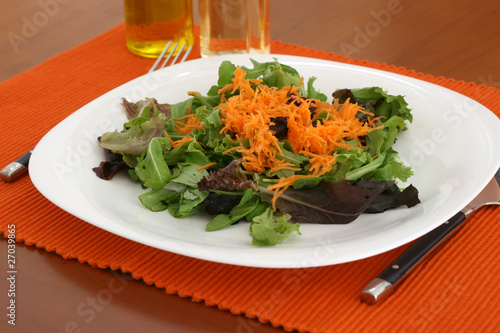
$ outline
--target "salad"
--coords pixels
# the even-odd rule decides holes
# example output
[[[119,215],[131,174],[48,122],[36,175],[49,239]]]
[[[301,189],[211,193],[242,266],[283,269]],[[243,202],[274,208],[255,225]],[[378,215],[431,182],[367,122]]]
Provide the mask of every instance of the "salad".
[[[205,93],[187,92],[189,98],[176,104],[159,103],[154,97],[134,102],[121,99],[128,119],[120,131],[103,133],[98,143],[105,150],[106,160],[93,170],[101,178],[108,180],[124,168],[132,179],[148,191],[138,197],[143,205],[154,212],[167,210],[174,218],[183,218],[195,214],[208,214],[212,217],[205,227],[210,232],[229,227],[233,224],[249,222],[249,234],[254,245],[271,246],[280,243],[292,234],[300,235],[300,223],[340,224],[350,223],[363,213],[378,213],[401,206],[412,207],[420,202],[417,189],[411,185],[401,189],[396,182],[406,182],[412,174],[411,168],[398,160],[398,154],[393,148],[398,133],[407,129],[412,120],[411,111],[403,97],[390,95],[380,87],[334,90],[330,99],[314,87],[314,76],[305,81],[294,68],[280,63],[276,58],[274,62],[262,63],[252,60],[253,68],[238,66],[226,60],[220,64],[217,82]]]

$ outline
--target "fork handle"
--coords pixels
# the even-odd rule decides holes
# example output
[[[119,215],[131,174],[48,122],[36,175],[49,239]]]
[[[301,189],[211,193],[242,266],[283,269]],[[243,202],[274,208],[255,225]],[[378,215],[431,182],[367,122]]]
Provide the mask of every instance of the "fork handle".
[[[403,280],[408,276],[410,272],[420,264],[441,245],[447,240],[453,236],[466,219],[466,215],[462,212],[459,212],[440,226],[424,235],[419,239],[400,256],[394,261],[381,273],[365,287],[361,293],[361,300],[369,304],[374,304],[388,297]]]

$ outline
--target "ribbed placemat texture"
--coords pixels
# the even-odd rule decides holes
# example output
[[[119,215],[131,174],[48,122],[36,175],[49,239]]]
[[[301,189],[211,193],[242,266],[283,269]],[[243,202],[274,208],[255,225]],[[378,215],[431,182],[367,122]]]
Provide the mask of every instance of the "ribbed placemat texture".
[[[417,269],[389,299],[373,307],[359,302],[360,290],[389,263],[405,250],[406,246],[364,260],[327,267],[303,269],[265,269],[241,267],[208,262],[182,256],[148,247],[106,232],[76,218],[58,208],[38,193],[27,176],[13,183],[0,182],[1,232],[5,232],[8,224],[15,223],[17,240],[96,267],[118,269],[172,293],[253,318],[290,330],[307,332],[500,332],[500,245],[500,212],[492,208],[483,209],[448,243],[427,263]],[[38,142],[44,134],[71,113],[102,94],[146,72],[154,60],[137,57],[125,49],[124,26],[120,25],[101,35],[38,66],[0,84],[3,116],[0,125],[2,140],[0,165],[6,165]],[[438,84],[473,98],[500,115],[500,92],[497,88],[419,73],[390,65],[352,59],[338,55],[274,41],[271,53],[297,55],[351,63],[402,74]],[[199,49],[195,49],[189,58],[199,57]]]

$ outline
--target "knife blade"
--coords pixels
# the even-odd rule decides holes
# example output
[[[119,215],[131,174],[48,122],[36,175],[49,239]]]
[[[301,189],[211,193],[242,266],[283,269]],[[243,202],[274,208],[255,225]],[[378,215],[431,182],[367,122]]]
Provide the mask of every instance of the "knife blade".
[[[464,224],[468,216],[482,207],[487,205],[500,204],[499,170],[496,177],[492,179],[476,198],[454,216],[435,229],[426,234],[420,238],[400,256],[395,260],[383,271],[363,289],[360,296],[362,301],[368,304],[376,304],[389,296],[397,287],[410,273],[414,269],[439,248],[443,244],[453,236]]]

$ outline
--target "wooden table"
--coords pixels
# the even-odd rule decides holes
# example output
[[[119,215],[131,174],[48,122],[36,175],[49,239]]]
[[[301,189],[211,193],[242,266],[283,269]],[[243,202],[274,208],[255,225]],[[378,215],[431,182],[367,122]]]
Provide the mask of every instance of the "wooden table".
[[[438,76],[442,76],[500,87],[500,36],[500,2],[492,0],[483,1],[459,0],[452,2],[428,0],[325,1],[317,0],[298,3],[282,0],[271,0],[271,35],[273,39],[377,62],[383,62]],[[33,247],[18,244],[16,253],[18,276],[16,298],[18,309],[17,325],[12,332],[114,332],[118,326],[121,332],[279,332],[279,329],[175,296],[119,273],[94,268]],[[51,57],[77,45],[123,21],[122,1],[116,0],[100,1],[22,0],[14,2],[3,1],[0,5],[0,28],[3,36],[0,40],[0,80],[4,80],[36,65]],[[0,307],[5,310],[8,286],[4,276],[0,281]],[[0,237],[0,253],[7,254],[7,240]],[[1,319],[0,330],[4,333],[5,320]],[[5,262],[2,258],[2,274],[6,273]]]

